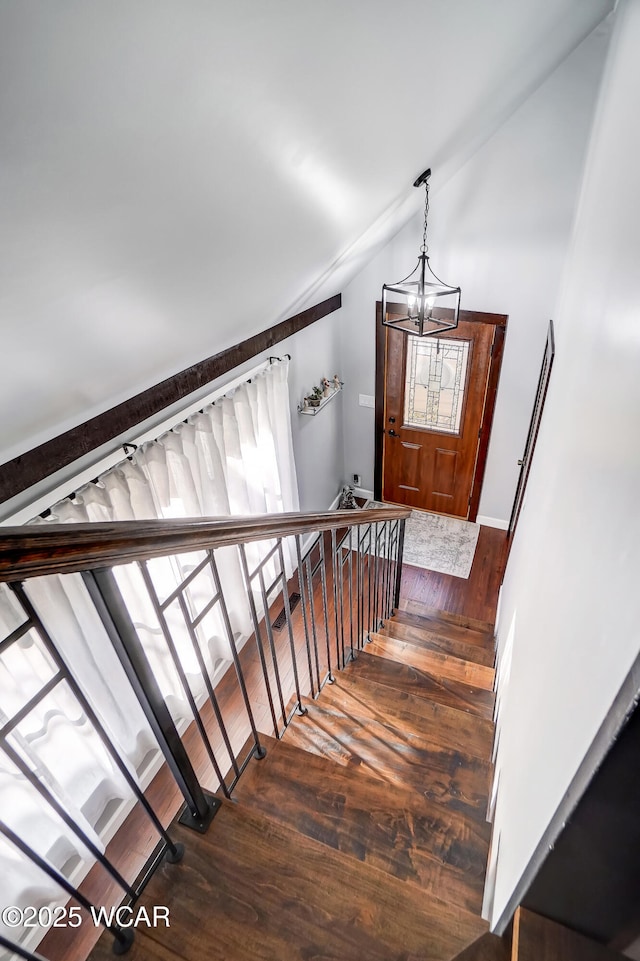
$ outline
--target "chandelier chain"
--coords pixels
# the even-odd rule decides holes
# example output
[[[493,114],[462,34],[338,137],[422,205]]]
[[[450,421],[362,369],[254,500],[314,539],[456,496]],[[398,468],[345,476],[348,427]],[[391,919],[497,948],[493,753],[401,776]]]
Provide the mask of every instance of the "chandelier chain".
[[[422,254],[426,254],[428,250],[427,240],[426,242],[427,234],[427,222],[429,207],[429,184],[427,180],[425,183],[425,197],[424,220],[423,237],[421,249]]]

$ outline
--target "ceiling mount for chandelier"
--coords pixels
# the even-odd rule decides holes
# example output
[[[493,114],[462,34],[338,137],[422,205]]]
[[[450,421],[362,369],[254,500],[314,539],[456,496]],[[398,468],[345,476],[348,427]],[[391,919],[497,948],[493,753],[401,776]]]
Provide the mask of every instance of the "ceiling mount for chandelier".
[[[433,335],[457,327],[458,323],[461,291],[459,287],[451,287],[439,279],[432,271],[429,261],[427,239],[427,222],[429,206],[429,180],[432,170],[426,169],[414,183],[414,187],[425,186],[425,201],[423,239],[416,267],[405,279],[395,283],[382,285],[382,324],[419,336]]]

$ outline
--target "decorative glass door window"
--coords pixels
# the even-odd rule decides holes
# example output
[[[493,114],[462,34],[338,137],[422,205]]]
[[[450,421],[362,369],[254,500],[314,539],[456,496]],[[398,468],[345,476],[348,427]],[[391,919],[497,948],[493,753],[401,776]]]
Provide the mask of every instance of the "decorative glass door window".
[[[404,426],[419,427],[455,434],[459,434],[461,422],[470,351],[470,341],[441,338],[436,339],[408,336],[405,381]]]

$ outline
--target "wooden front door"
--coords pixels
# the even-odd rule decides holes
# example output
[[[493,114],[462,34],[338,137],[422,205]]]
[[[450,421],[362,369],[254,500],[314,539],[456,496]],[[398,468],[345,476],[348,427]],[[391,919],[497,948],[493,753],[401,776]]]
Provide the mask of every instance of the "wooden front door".
[[[388,327],[383,328],[384,379],[383,384],[381,497],[385,501],[463,518],[476,514],[497,384],[497,371],[493,368],[492,351],[498,330],[501,348],[506,318],[501,315],[489,315],[464,311],[457,329],[439,335],[419,338]],[[495,362],[499,367],[499,358],[493,350]]]

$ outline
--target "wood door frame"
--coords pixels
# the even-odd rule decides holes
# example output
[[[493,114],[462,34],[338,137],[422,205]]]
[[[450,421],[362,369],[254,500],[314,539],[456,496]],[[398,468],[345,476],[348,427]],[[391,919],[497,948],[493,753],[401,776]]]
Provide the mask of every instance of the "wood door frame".
[[[503,356],[508,315],[462,310],[459,315],[460,322],[467,322],[489,324],[495,326],[495,333],[491,354],[481,432],[472,487],[468,519],[472,522],[476,520],[485,472],[490,437],[492,428]],[[382,323],[382,301],[376,301],[376,363],[375,386],[375,435],[374,458],[374,498],[380,500],[382,496],[384,413],[385,349],[385,329]]]
[[[520,471],[508,527],[508,535],[511,539],[515,531],[523,504],[533,456],[543,415],[546,398],[555,355],[555,336],[553,320],[550,319],[547,331],[547,335],[540,373],[526,442],[520,465]]]

